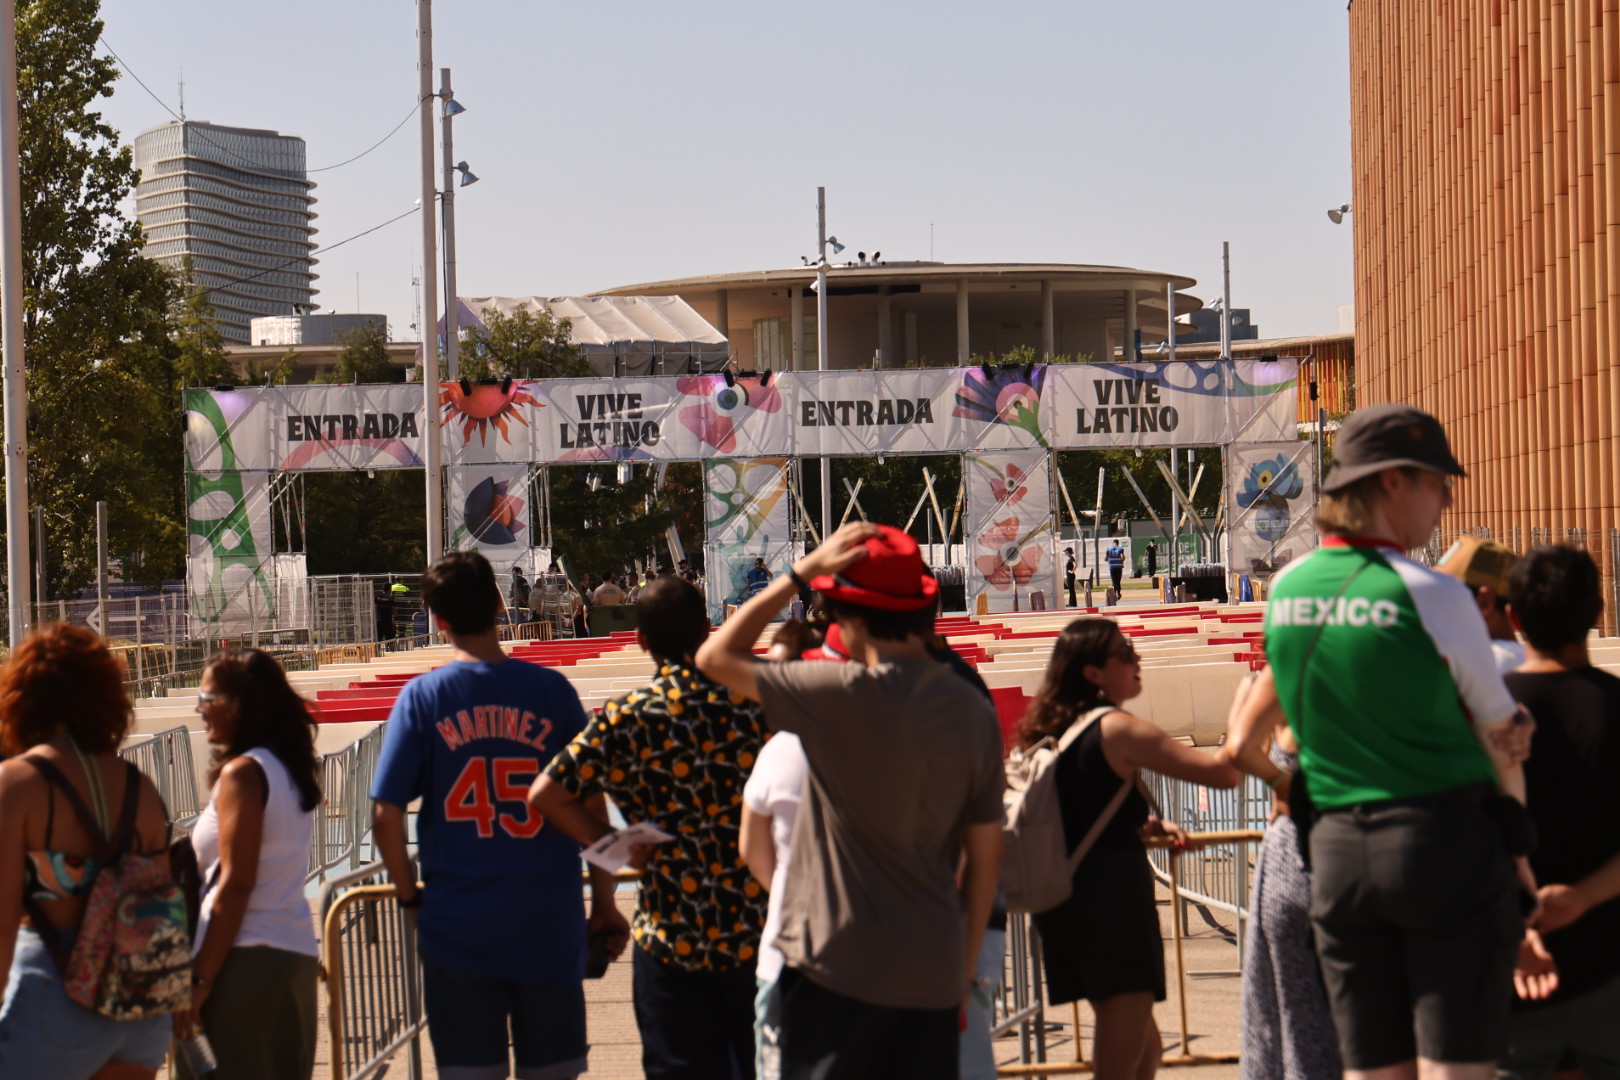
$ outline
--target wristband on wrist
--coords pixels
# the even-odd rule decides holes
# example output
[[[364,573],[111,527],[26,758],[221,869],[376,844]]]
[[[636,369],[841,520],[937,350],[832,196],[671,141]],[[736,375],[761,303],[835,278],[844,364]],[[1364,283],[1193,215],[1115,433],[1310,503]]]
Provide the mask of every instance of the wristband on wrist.
[[[800,575],[792,565],[787,568],[787,575],[797,588],[803,590],[809,590],[811,585]]]
[[[402,909],[409,910],[421,907],[423,900],[423,890],[419,887],[409,899],[401,898],[396,899],[398,906]]]

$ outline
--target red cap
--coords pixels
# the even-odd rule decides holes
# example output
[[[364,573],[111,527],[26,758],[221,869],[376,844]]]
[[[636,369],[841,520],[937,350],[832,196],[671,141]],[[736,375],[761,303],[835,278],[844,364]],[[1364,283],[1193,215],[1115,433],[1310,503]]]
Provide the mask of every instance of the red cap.
[[[869,556],[848,567],[841,575],[820,575],[810,582],[810,587],[831,599],[855,605],[890,611],[916,611],[935,604],[939,585],[926,571],[917,543],[909,534],[890,526],[878,525],[879,535],[863,542]]]

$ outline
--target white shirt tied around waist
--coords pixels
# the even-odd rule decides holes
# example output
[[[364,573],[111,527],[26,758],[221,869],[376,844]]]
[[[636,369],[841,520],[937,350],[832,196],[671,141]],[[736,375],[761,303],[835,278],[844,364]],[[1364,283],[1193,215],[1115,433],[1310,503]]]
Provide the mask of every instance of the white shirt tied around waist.
[[[264,821],[256,882],[233,946],[265,946],[311,956],[318,955],[311,910],[304,894],[315,811],[303,811],[291,773],[274,752],[261,746],[243,752],[261,765],[270,792],[264,811]],[[217,782],[208,805],[199,817],[191,835],[204,881],[209,886],[203,894],[199,930],[194,945],[200,951],[208,931],[217,884],[220,855]]]

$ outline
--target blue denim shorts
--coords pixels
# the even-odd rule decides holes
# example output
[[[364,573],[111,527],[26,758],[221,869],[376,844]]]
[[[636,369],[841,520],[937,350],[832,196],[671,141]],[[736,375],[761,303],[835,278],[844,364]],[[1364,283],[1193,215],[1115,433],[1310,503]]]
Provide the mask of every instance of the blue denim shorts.
[[[422,957],[424,1001],[430,1036],[439,1075],[444,1080],[503,1080],[510,1075],[522,1080],[561,1080],[587,1071],[586,1012],[583,985],[550,986],[503,979],[440,964],[424,953]]]
[[[171,1035],[171,1018],[166,1015],[134,1021],[116,1021],[70,1001],[61,983],[55,963],[38,933],[26,926],[19,931],[0,1016],[0,1076],[88,1077],[110,1062],[130,1063],[156,1069],[163,1065]],[[71,949],[73,934],[61,932],[64,946]]]

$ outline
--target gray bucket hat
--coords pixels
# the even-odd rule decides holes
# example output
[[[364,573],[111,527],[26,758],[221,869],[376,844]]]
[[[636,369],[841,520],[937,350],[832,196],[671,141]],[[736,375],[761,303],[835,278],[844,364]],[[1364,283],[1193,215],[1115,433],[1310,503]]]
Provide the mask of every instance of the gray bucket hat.
[[[1387,468],[1407,466],[1463,477],[1467,474],[1452,454],[1443,428],[1433,416],[1413,406],[1393,403],[1371,406],[1355,411],[1341,425],[1336,439],[1333,466],[1321,488],[1325,494],[1337,491],[1366,476]]]

